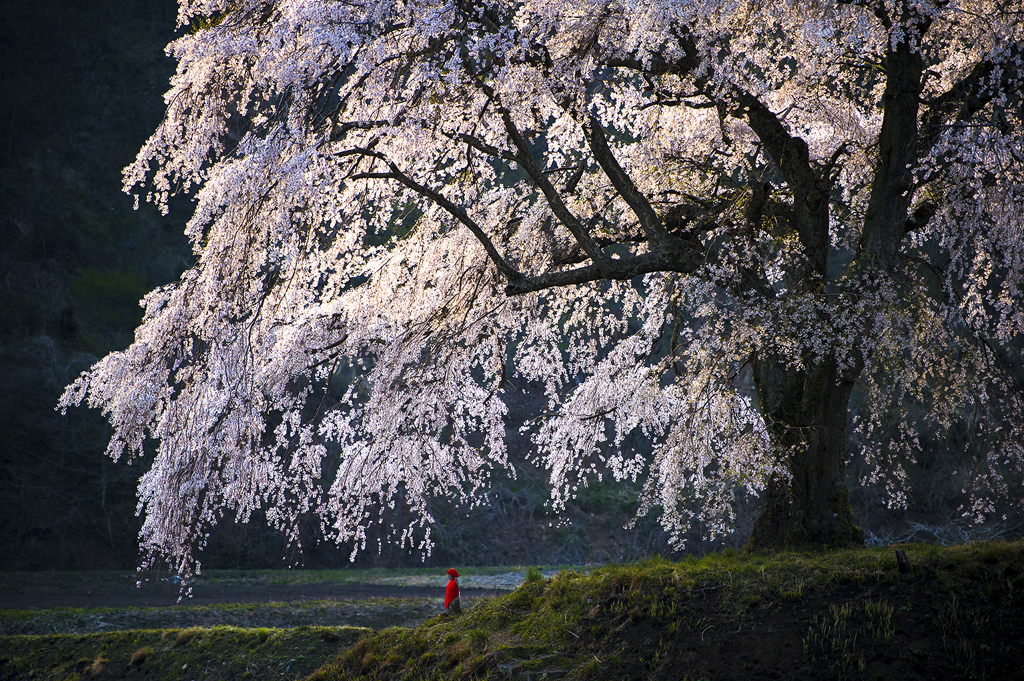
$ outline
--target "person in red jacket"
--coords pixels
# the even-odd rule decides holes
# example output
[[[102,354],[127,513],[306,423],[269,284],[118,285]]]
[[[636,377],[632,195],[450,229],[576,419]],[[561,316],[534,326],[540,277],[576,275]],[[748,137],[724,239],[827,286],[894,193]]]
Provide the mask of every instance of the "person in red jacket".
[[[445,612],[461,613],[461,606],[458,582],[458,572],[453,568],[446,571],[450,578],[446,591],[445,604]]]

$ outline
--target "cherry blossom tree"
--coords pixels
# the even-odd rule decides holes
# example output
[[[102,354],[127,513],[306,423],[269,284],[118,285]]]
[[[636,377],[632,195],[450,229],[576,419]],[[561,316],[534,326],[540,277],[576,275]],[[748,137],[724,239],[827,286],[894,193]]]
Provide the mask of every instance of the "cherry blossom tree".
[[[846,490],[851,392],[862,389],[868,406],[852,415],[871,483],[886,489],[890,504],[906,504],[905,472],[919,451],[918,430],[968,422],[981,451],[960,472],[967,516],[981,522],[1004,505],[1021,509],[1024,403],[1013,372],[1024,324],[1024,74],[1024,17],[1020,0],[653,0],[180,0],[179,23],[188,30],[167,49],[177,60],[164,121],[125,173],[125,188],[165,207],[171,194],[195,191],[195,212],[186,228],[198,261],[178,282],[149,293],[133,345],[100,361],[67,389],[61,404],[101,407],[113,426],[109,455],[139,457],[148,437],[159,442],[155,461],[139,482],[143,550],[189,571],[211,528],[227,513],[244,522],[258,508],[297,542],[300,519],[319,516],[325,535],[361,551],[374,518],[401,499],[420,519],[392,536],[405,547],[429,551],[431,494],[482,503],[490,473],[508,464],[504,416],[513,379],[543,387],[545,409],[524,427],[550,477],[556,510],[600,475],[645,480],[640,512],[656,512],[677,543],[692,526],[716,536],[731,529],[736,494],[760,494],[766,504],[750,538],[752,546],[861,543]],[[640,436],[652,444],[643,456],[626,444]]]

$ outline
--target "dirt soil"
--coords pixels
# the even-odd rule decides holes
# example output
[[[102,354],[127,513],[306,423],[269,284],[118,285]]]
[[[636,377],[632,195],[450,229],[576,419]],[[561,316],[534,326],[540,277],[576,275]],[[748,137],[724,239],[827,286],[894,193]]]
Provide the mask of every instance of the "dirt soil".
[[[183,605],[207,605],[227,603],[256,603],[333,600],[359,600],[389,598],[413,599],[432,598],[444,599],[444,586],[414,586],[359,584],[287,584],[254,586],[236,585],[195,585],[190,598],[186,596],[179,599],[179,587],[168,582],[161,581],[154,583],[145,583],[140,587],[107,585],[102,588],[53,588],[33,587],[15,591],[0,591],[0,610],[25,610],[67,608],[123,608],[172,606],[179,603]],[[500,595],[508,591],[501,589],[462,588],[460,592],[470,599],[475,598]]]
[[[934,579],[924,578],[890,585],[837,585],[822,589],[808,589],[798,600],[787,602],[751,601],[745,612],[727,613],[721,591],[680,596],[678,627],[674,629],[638,607],[623,615],[614,608],[614,599],[600,605],[581,623],[577,646],[603,660],[616,660],[620,664],[592,678],[676,681],[685,669],[692,679],[837,679],[926,681],[986,678],[1007,681],[1024,681],[1024,667],[1019,663],[1024,620],[1019,602],[997,591],[992,594],[967,593],[962,600],[934,587]],[[884,603],[893,607],[889,635],[865,614],[865,603]]]

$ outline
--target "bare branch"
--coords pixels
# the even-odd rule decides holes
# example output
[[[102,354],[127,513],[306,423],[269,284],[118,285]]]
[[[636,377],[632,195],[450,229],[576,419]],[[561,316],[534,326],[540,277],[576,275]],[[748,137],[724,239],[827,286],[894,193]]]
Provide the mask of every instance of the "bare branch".
[[[527,142],[515,125],[508,110],[501,106],[501,115],[507,134],[519,152],[516,156],[517,161],[542,191],[555,217],[569,230],[591,260],[599,267],[611,271],[609,261],[600,250],[578,219],[568,208],[555,188],[533,160]]]
[[[522,275],[501,256],[486,233],[465,211],[438,192],[417,182],[403,172],[382,153],[368,149],[354,149],[350,152],[379,159],[388,165],[390,173],[378,173],[370,172],[357,174],[351,179],[389,179],[397,181],[421,195],[428,198],[447,211],[469,229],[483,246],[489,257],[508,282],[513,283],[521,279]]]
[[[476,137],[465,133],[455,134],[442,133],[448,138],[466,143],[467,145],[480,152],[489,156],[512,162],[517,162],[517,157],[509,151],[500,149],[491,145],[485,143]]]
[[[927,109],[922,121],[918,146],[918,157],[923,158],[929,154],[946,129],[968,121],[989,104],[1000,91],[1013,91],[1015,81],[1019,81],[1022,75],[1017,64],[1024,53],[1024,46],[1014,45],[1009,51],[1009,55],[1005,61],[998,63],[988,60],[980,62],[967,75],[938,97],[924,103]],[[993,71],[1000,69],[999,83],[992,83]]]
[[[577,285],[596,281],[613,280],[628,280],[640,275],[655,272],[668,272],[693,273],[703,264],[703,260],[695,251],[689,250],[683,253],[672,251],[640,254],[626,260],[613,260],[603,269],[593,264],[578,268],[549,273],[523,278],[506,286],[505,292],[509,295],[518,295],[563,286]]]
[[[647,199],[616,160],[609,146],[603,129],[596,117],[591,115],[585,120],[583,127],[588,143],[595,157],[619,194],[637,217],[648,239],[655,244],[660,244],[669,238],[660,218],[655,212]]]
[[[887,79],[883,97],[883,117],[878,139],[878,163],[874,176],[860,243],[858,248],[870,254],[877,263],[886,268],[894,265],[900,242],[905,234],[904,227],[913,193],[911,187],[913,179],[912,170],[918,159],[918,115],[924,68],[922,54],[906,41],[888,50],[884,58]]]

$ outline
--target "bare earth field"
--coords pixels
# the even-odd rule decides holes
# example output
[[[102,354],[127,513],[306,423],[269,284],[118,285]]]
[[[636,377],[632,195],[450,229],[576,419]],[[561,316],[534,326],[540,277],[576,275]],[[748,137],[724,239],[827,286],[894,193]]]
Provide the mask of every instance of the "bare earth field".
[[[447,576],[434,569],[404,570],[280,571],[212,571],[196,578],[184,591],[175,575],[102,572],[47,572],[0,573],[0,635],[82,634],[135,629],[228,625],[246,627],[344,626],[377,628],[414,625],[441,611]],[[523,582],[524,571],[506,568],[468,568],[460,580],[464,603],[507,593]]]
[[[209,571],[191,581],[185,594],[176,575],[103,572],[0,572],[0,681],[64,681],[71,678],[121,678],[137,675],[169,681],[217,681],[292,680],[305,677],[366,634],[392,627],[412,627],[431,619],[441,611],[447,575],[436,569],[399,570],[283,571]],[[463,600],[468,608],[510,591],[523,582],[526,571],[507,567],[461,569]]]
[[[191,598],[186,595],[179,600],[179,590],[173,584],[144,584],[138,588],[127,585],[123,588],[71,589],[34,589],[13,593],[0,591],[0,610],[26,610],[68,608],[134,608],[247,603],[279,603],[299,601],[310,601],[388,599],[424,599],[443,600],[444,584],[436,587],[365,584],[338,585],[326,584],[292,584],[257,586],[227,585],[193,586]],[[505,589],[462,588],[462,593],[469,598],[500,595]]]

